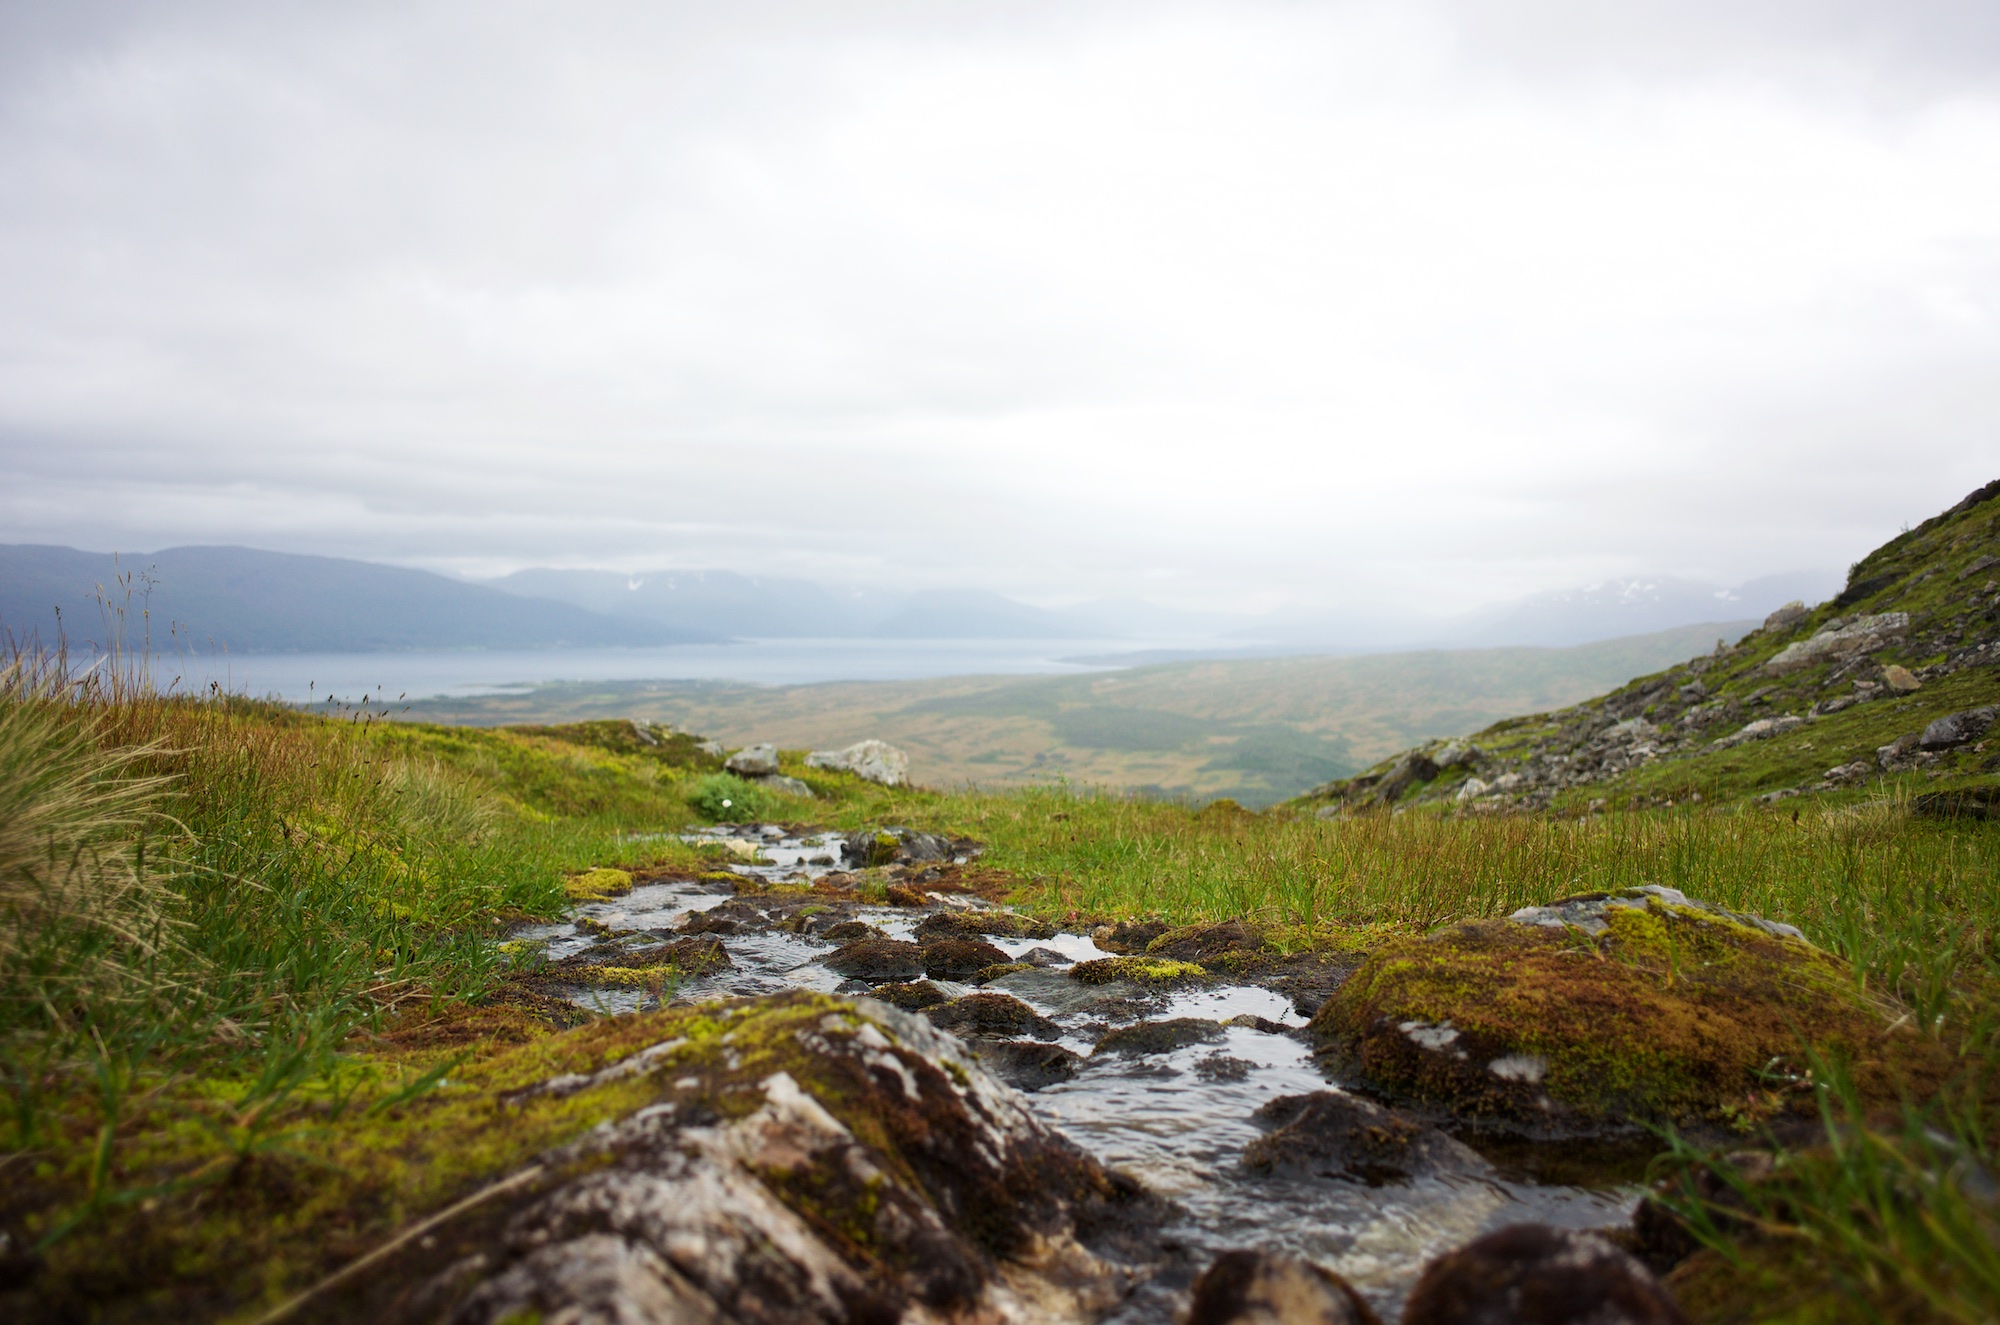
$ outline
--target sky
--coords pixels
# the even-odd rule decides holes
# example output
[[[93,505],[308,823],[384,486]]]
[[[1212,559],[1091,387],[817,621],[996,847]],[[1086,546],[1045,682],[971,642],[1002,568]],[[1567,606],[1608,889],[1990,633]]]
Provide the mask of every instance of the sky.
[[[217,541],[490,575],[526,566],[713,567],[896,587],[979,586],[1046,603],[1110,594],[1208,610],[1361,610],[1397,601],[1445,613],[1621,574],[1671,574],[1726,584],[1793,569],[1838,567],[2000,474],[2000,5],[1876,0],[1498,0],[1377,3],[650,3],[0,4],[0,539],[130,551]]]

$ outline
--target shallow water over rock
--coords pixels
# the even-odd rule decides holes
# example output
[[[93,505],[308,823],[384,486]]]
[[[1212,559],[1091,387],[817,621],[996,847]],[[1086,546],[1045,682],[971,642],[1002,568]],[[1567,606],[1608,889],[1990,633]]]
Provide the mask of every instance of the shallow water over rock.
[[[1497,1167],[1482,1158],[1392,1181],[1312,1176],[1293,1169],[1261,1174],[1242,1165],[1244,1151],[1277,1125],[1258,1111],[1278,1099],[1340,1089],[1315,1064],[1300,1032],[1307,1022],[1286,996],[1257,984],[1220,982],[1164,990],[1121,981],[1089,986],[1068,978],[1066,965],[1111,957],[1085,934],[1036,937],[984,936],[1013,961],[1041,948],[1040,965],[999,975],[980,986],[933,978],[929,982],[948,1002],[978,992],[1009,995],[1057,1027],[1055,1044],[1077,1059],[1039,1049],[1031,1071],[993,1056],[988,1067],[1031,1088],[1023,1097],[1030,1109],[1104,1163],[1130,1175],[1178,1208],[1164,1235],[1171,1257],[1156,1276],[1105,1319],[1126,1325],[1171,1321],[1185,1306],[1189,1282],[1224,1249],[1251,1248],[1296,1252],[1342,1275],[1391,1320],[1427,1260],[1497,1227],[1531,1221],[1575,1229],[1628,1223],[1636,1188],[1536,1183],[1522,1176],[1520,1163]],[[840,838],[748,826],[703,830],[694,840],[731,844],[741,855],[725,867],[751,885],[741,894],[725,879],[640,883],[628,895],[578,906],[575,921],[520,929],[513,937],[542,945],[551,960],[625,952],[637,963],[648,948],[685,936],[684,925],[722,940],[732,966],[678,980],[656,993],[642,986],[578,986],[564,992],[578,1004],[613,1013],[675,1003],[807,989],[864,996],[872,990],[829,969],[823,961],[864,925],[892,940],[913,941],[918,924],[940,912],[991,910],[973,896],[935,894],[923,908],[877,906],[755,891],[758,885],[810,883],[839,866]],[[1134,1035],[1130,1028],[1180,1019],[1209,1023]],[[1013,1043],[1042,1046],[1046,1032]]]

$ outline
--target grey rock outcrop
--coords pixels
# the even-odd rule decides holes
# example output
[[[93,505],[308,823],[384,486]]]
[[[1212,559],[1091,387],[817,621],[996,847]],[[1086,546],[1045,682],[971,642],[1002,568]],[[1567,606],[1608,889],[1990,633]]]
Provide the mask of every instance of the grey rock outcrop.
[[[1765,670],[1772,675],[1780,675],[1826,661],[1850,658],[1872,652],[1885,646],[1908,629],[1910,618],[1907,612],[1891,612],[1845,619],[1833,618],[1814,636],[1787,646],[1765,664]]]

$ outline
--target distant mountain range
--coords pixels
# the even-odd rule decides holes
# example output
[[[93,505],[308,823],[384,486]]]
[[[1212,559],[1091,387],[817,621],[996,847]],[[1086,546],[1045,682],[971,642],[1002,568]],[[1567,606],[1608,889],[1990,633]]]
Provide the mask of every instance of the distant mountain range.
[[[1451,620],[1276,614],[1258,619],[1189,613],[1130,599],[1098,600],[1061,608],[1043,608],[978,589],[900,593],[714,570],[639,573],[534,568],[482,583],[377,563],[231,547],[184,547],[122,557],[49,545],[0,545],[0,629],[15,637],[54,640],[58,624],[72,644],[104,644],[107,606],[126,611],[125,638],[134,645],[149,633],[155,646],[254,653],[649,646],[755,638],[1130,640],[1156,648],[1172,640],[1175,657],[1376,651],[1409,647],[1567,646],[1705,623],[1756,619],[1793,598],[1816,603],[1839,588],[1839,574],[1775,576],[1728,589],[1665,577],[1628,578],[1537,597]]]
[[[609,615],[546,599],[529,599],[427,572],[353,560],[279,553],[236,547],[184,547],[125,557],[46,545],[0,545],[0,627],[17,641],[35,638],[52,645],[59,632],[75,647],[104,646],[115,631],[130,648],[149,642],[155,651],[228,649],[235,652],[359,652],[426,649],[588,647],[684,643],[718,638],[705,632]]]

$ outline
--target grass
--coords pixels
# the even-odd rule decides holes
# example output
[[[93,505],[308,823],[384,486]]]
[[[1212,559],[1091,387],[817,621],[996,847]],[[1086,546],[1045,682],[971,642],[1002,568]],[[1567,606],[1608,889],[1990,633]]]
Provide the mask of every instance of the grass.
[[[120,684],[115,671],[79,678],[22,665],[0,682],[0,1164],[0,1229],[78,1274],[128,1259],[79,1313],[131,1319],[162,1311],[164,1284],[202,1283],[209,1296],[166,1313],[215,1318],[280,1295],[595,1118],[577,1110],[407,1165],[409,1122],[431,1108],[477,1132],[475,1091],[499,1056],[567,1039],[511,1003],[500,933],[511,920],[560,914],[600,870],[701,867],[701,856],[664,833],[738,810],[740,789],[691,741],[605,719],[562,727],[485,730],[322,718],[232,698],[174,699]],[[1943,1284],[1983,1310],[2000,1309],[1983,1215],[1967,1195],[1933,1235],[1906,1193],[1974,1190],[1962,1176],[1992,1169],[1982,1072],[1995,1061],[1992,979],[2000,901],[2000,825],[1914,820],[1902,804],[1791,801],[1778,812],[1705,806],[1594,816],[1453,818],[1421,812],[1331,820],[1099,795],[1062,786],[1000,793],[891,790],[804,768],[788,751],[784,770],[813,784],[819,800],[773,799],[755,813],[846,829],[896,823],[978,837],[1025,909],[1078,922],[1154,915],[1177,924],[1249,917],[1287,946],[1351,946],[1585,891],[1652,883],[1796,924],[1961,1055],[1967,1086],[1949,1100],[1914,1102],[1909,1120],[1845,1120],[1850,1147],[1793,1161],[1794,1188],[1768,1212],[1886,1303],[1906,1281]],[[181,1238],[162,1265],[126,1254],[142,1223],[149,1238]],[[236,1207],[270,1212],[255,1228],[229,1223]]]

